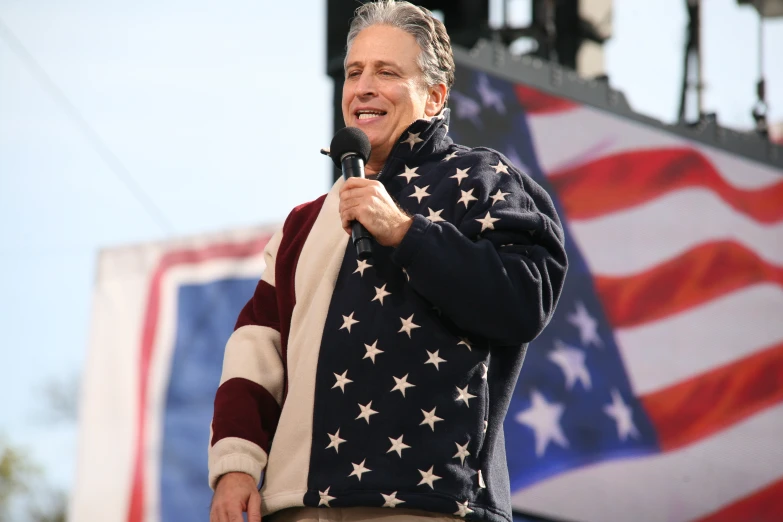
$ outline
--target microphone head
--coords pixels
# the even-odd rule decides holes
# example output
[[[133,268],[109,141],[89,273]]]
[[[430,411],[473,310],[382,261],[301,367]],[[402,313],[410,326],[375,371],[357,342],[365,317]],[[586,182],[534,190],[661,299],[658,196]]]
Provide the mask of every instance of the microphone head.
[[[371,153],[371,145],[368,137],[361,129],[353,127],[346,127],[339,130],[334,136],[330,145],[330,156],[338,170],[342,167],[341,162],[344,155],[350,153],[355,154],[362,158],[365,164],[368,161]]]

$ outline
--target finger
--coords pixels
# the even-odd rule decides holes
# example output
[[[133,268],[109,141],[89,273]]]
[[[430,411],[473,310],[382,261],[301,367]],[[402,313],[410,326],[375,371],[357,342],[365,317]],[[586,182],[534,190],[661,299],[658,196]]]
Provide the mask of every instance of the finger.
[[[351,232],[351,221],[346,215],[341,213],[341,225],[344,230],[346,230],[346,232],[350,234]]]
[[[343,185],[340,190],[341,195],[346,192],[363,186],[362,181],[366,181],[361,178],[348,178]]]
[[[213,503],[210,512],[210,522],[227,522],[227,516],[224,505],[221,503]]]
[[[351,177],[346,180],[343,188],[347,187],[354,188],[359,187],[363,187],[368,185],[374,183],[374,181],[366,178],[356,177]]]
[[[343,202],[339,205],[339,212],[341,215],[349,211],[355,211],[362,206],[366,206],[366,201],[359,199],[354,199],[349,201]]]
[[[372,196],[378,194],[377,190],[373,187],[369,186],[365,186],[361,187],[354,187],[344,191],[340,192],[340,200],[342,201],[352,199]]]
[[[341,223],[343,228],[350,234],[352,229],[353,222],[357,220],[353,214],[348,213],[341,215]]]
[[[378,191],[376,184],[382,187],[383,186],[374,181],[360,178],[350,178],[351,183],[347,183],[340,189],[340,198],[353,197],[362,194],[374,193]]]
[[[242,508],[237,505],[231,508],[228,513],[228,517],[227,522],[244,522],[242,512]]]
[[[247,511],[248,517],[248,522],[261,522],[261,501],[260,496],[258,492],[254,492],[250,497],[248,501],[248,507]]]

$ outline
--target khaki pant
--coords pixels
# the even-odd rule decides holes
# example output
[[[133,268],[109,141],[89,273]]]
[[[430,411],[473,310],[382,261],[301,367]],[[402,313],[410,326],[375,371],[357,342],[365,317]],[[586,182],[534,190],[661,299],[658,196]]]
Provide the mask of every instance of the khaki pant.
[[[452,522],[456,520],[463,520],[454,516],[417,510],[394,508],[357,507],[351,508],[324,508],[301,507],[282,510],[263,518],[263,522],[360,522],[368,520],[379,520],[385,522],[423,521],[432,522]]]

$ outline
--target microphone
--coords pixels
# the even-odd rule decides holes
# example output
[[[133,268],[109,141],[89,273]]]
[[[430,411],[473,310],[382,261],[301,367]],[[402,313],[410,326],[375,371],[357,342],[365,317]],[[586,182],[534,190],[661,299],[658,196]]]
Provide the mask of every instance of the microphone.
[[[343,176],[346,180],[352,177],[365,178],[364,167],[370,156],[371,150],[371,145],[367,136],[361,129],[346,126],[335,134],[330,144],[329,153],[336,167],[341,169]],[[363,260],[369,259],[372,255],[372,236],[359,221],[352,221],[352,238],[358,259]]]

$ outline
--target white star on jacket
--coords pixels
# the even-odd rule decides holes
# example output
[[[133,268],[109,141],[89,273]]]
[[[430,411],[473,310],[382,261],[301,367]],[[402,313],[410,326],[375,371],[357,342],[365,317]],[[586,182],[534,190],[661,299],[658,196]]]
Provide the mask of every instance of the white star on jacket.
[[[418,203],[420,203],[423,198],[430,196],[430,195],[431,194],[427,193],[427,188],[429,188],[429,185],[422,187],[414,186],[415,193],[408,196],[410,197],[414,197],[416,198]]]
[[[405,166],[405,171],[401,174],[397,175],[400,177],[404,177],[406,179],[406,183],[410,183],[411,179],[414,177],[418,177],[420,176],[417,172],[418,167],[410,168],[406,165]]]
[[[456,502],[458,507],[458,511],[453,514],[459,516],[464,517],[469,514],[473,512],[473,510],[468,507],[468,501],[466,500],[462,503]]]
[[[502,161],[498,160],[498,164],[490,167],[494,169],[495,169],[495,173],[502,173],[509,174],[508,170],[508,166],[503,163]]]
[[[452,176],[450,176],[450,179],[456,179],[459,186],[464,178],[470,177],[467,174],[470,169],[470,167],[466,168],[468,169],[461,169],[457,168],[456,170],[456,174]]]
[[[429,412],[424,411],[426,410],[421,410],[424,416],[424,420],[419,424],[422,425],[426,424],[430,426],[434,433],[434,426],[436,422],[445,420],[435,415],[436,407],[435,407]]]
[[[377,340],[371,345],[364,344],[366,349],[366,353],[362,359],[370,358],[373,363],[375,363],[375,357],[377,354],[384,353],[383,351],[377,348]]]
[[[623,401],[622,397],[617,389],[612,389],[611,393],[612,397],[612,403],[604,406],[603,411],[609,416],[614,419],[617,424],[618,437],[621,441],[625,441],[629,435],[635,438],[639,438],[639,433],[633,421],[632,416],[633,412],[631,408]]]
[[[385,290],[387,285],[385,284],[381,287],[375,287],[374,286],[376,293],[375,297],[370,301],[372,302],[378,300],[382,306],[383,304],[383,299],[387,296],[391,295],[391,293]]]
[[[402,434],[398,439],[394,439],[390,437],[388,437],[391,443],[391,448],[385,453],[389,453],[393,451],[397,453],[402,458],[402,450],[410,448],[410,446],[404,443],[402,439],[404,438]]]
[[[330,439],[330,444],[325,449],[334,448],[337,454],[339,452],[339,445],[347,441],[339,436],[340,429],[338,429],[335,434],[331,434],[327,433]]]
[[[401,322],[402,322],[402,326],[398,333],[402,333],[403,332],[407,333],[408,337],[411,338],[411,331],[416,328],[421,327],[413,322],[414,313],[409,318],[405,319],[406,318],[400,318]]]
[[[570,390],[577,381],[581,383],[585,390],[591,389],[591,378],[588,370],[585,364],[585,353],[578,349],[570,346],[557,339],[555,342],[555,350],[549,353],[548,357],[551,361],[559,366],[564,375],[566,383],[566,389]]]
[[[396,498],[397,490],[388,495],[381,493],[381,494],[384,499],[384,503],[382,507],[395,508],[398,504],[405,503],[405,501]]]
[[[361,412],[356,418],[355,420],[362,419],[363,417],[366,421],[368,425],[370,421],[370,416],[379,413],[371,408],[372,400],[366,405],[358,404],[360,408]]]
[[[358,272],[360,273],[360,277],[364,275],[363,274],[364,270],[372,266],[367,261],[363,260],[357,260],[357,269],[352,273],[356,273]]]
[[[467,209],[469,202],[478,200],[472,195],[474,190],[473,188],[468,191],[461,190],[461,196],[457,203],[463,203]]]
[[[352,473],[347,477],[356,476],[360,482],[363,474],[372,471],[364,466],[366,459],[365,459],[359,464],[351,463],[354,468]]]
[[[534,389],[531,395],[531,407],[515,416],[516,421],[529,427],[534,431],[536,446],[536,456],[541,457],[544,453],[549,443],[554,442],[562,447],[568,447],[569,443],[560,426],[560,418],[564,411],[564,405],[557,403],[549,403],[541,393]]]
[[[429,355],[428,360],[423,364],[431,364],[435,366],[437,371],[439,368],[439,364],[447,361],[439,357],[439,350],[434,351],[436,352],[432,352],[426,351]]]
[[[464,345],[469,349],[467,350],[472,351],[472,344],[469,339],[465,338],[460,338],[460,340],[457,344],[458,346],[460,345]]]
[[[332,387],[332,389],[339,387],[343,393],[346,392],[344,388],[346,384],[353,382],[351,379],[347,378],[347,370],[340,375],[334,373],[336,380],[335,384]]]
[[[420,133],[413,133],[409,131],[408,133],[408,137],[404,140],[403,139],[403,143],[407,143],[410,145],[411,149],[412,150],[416,144],[424,141],[423,139],[419,138]]]
[[[496,203],[500,201],[506,202],[505,201],[505,196],[509,195],[511,193],[508,193],[502,192],[499,188],[496,193],[490,197],[493,201],[492,206]]]
[[[478,222],[482,224],[481,232],[487,229],[491,229],[494,230],[494,223],[500,220],[499,218],[492,218],[488,211],[484,218],[480,219],[474,219]]]
[[[335,499],[337,497],[330,496],[329,493],[330,487],[327,487],[325,491],[319,491],[319,494],[320,498],[318,506],[324,505],[328,507],[332,507],[328,505],[330,501]]]
[[[406,389],[411,387],[415,387],[415,385],[408,383],[407,380],[409,374],[405,374],[402,378],[394,377],[392,378],[395,380],[396,384],[391,391],[400,391],[400,392],[404,398]]]
[[[422,477],[421,481],[417,485],[425,484],[429,485],[431,489],[434,489],[434,485],[433,485],[435,481],[441,479],[441,477],[434,474],[433,471],[435,466],[431,466],[431,467],[428,471],[418,470]]]
[[[463,388],[456,387],[458,395],[455,401],[463,401],[469,408],[469,400],[476,397],[476,396],[468,392],[468,384]]]
[[[576,304],[576,312],[567,315],[567,321],[577,327],[579,331],[580,338],[582,345],[587,346],[591,344],[601,347],[603,344],[601,339],[597,332],[598,324],[597,320],[591,316],[582,302],[578,301]]]
[[[442,161],[448,161],[452,159],[457,156],[457,151],[455,151],[451,153],[444,157]]]
[[[454,442],[457,447],[457,453],[452,458],[459,458],[464,466],[464,461],[465,457],[471,455],[467,449],[469,442],[467,442],[463,445],[458,444],[460,443]]]
[[[340,330],[345,329],[347,329],[350,334],[351,328],[353,325],[358,323],[359,321],[354,319],[353,316],[355,312],[352,312],[349,316],[345,316],[345,315],[342,316],[344,321],[342,327],[341,325]]]
[[[429,216],[428,214],[427,218],[432,222],[440,222],[445,221],[440,215],[443,210],[443,209],[437,211],[433,211],[432,209],[428,207]]]

